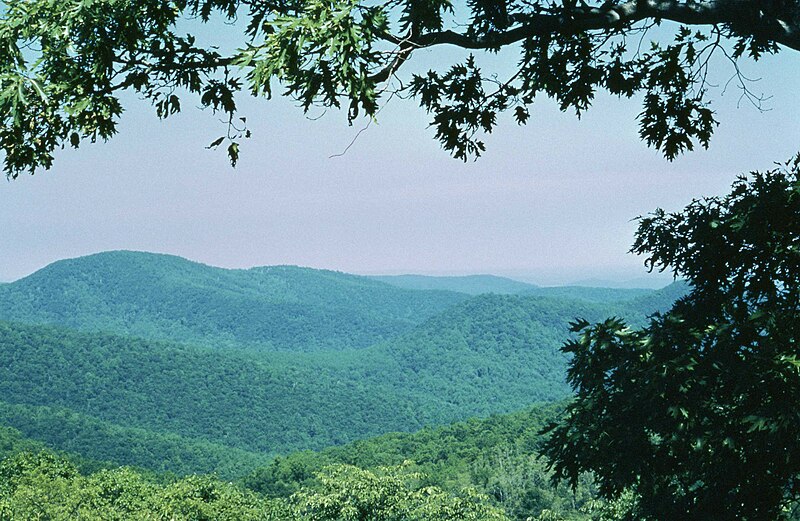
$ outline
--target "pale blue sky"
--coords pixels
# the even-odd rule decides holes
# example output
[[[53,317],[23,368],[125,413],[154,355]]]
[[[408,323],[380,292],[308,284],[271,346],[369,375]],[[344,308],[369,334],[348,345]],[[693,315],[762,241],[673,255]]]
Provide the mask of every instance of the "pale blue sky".
[[[231,170],[223,152],[204,149],[222,130],[215,116],[186,106],[183,114],[165,122],[158,121],[147,104],[133,99],[112,142],[61,152],[53,169],[0,186],[0,280],[14,280],[58,259],[114,249],[131,249],[170,253],[221,267],[294,264],[359,273],[491,273],[521,277],[541,283],[560,283],[592,277],[622,280],[642,275],[641,260],[627,254],[636,225],[630,219],[660,206],[676,211],[694,197],[724,193],[738,172],[768,168],[800,151],[800,99],[800,53],[786,52],[748,70],[750,75],[764,78],[753,87],[773,97],[765,114],[745,104],[738,108],[735,87],[714,102],[721,122],[709,151],[697,151],[670,163],[639,141],[634,117],[641,108],[636,101],[601,97],[581,121],[557,111],[551,101],[537,101],[530,124],[519,128],[508,120],[487,140],[488,152],[478,162],[463,164],[440,150],[427,126],[427,116],[411,101],[393,100],[343,157],[328,157],[344,150],[361,126],[348,127],[342,113],[330,112],[319,121],[309,121],[288,100],[244,100],[244,113],[255,136],[243,144],[240,166]]]

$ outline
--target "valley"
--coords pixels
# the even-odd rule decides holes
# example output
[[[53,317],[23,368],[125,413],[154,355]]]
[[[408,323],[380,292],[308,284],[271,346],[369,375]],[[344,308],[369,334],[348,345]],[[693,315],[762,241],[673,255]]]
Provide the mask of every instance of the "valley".
[[[488,491],[488,477],[478,478],[477,466],[492,467],[490,459],[506,454],[529,471],[544,416],[553,418],[555,409],[544,404],[561,403],[571,395],[565,377],[567,357],[559,349],[569,334],[569,323],[579,317],[594,322],[614,315],[642,325],[649,314],[666,309],[687,290],[681,282],[658,291],[575,287],[544,288],[497,277],[369,277],[287,266],[232,270],[210,267],[176,257],[138,252],[110,252],[58,262],[18,281],[0,286],[0,422],[21,438],[96,464],[92,468],[119,465],[179,476],[199,473],[240,480],[254,492],[288,496],[331,463],[371,469],[412,460],[447,491],[479,482]],[[469,418],[502,418],[463,424],[512,428],[495,440],[483,440],[478,454],[463,455],[446,434]],[[436,432],[439,457],[416,447],[415,441]],[[306,469],[287,483],[284,468],[295,463]],[[534,508],[504,505],[523,516]],[[537,404],[540,412],[516,413]],[[537,421],[520,420],[537,414]],[[546,475],[538,463],[535,472]]]

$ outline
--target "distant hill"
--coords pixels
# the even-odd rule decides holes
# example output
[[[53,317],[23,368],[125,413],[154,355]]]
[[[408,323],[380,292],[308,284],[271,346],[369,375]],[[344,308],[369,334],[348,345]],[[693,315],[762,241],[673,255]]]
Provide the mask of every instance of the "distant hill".
[[[652,294],[657,290],[637,288],[633,289],[625,288],[612,288],[577,286],[555,286],[553,287],[534,287],[520,292],[521,295],[556,297],[567,298],[596,303],[618,303],[632,300],[636,298]]]
[[[390,284],[402,288],[420,290],[443,290],[473,295],[492,293],[508,295],[515,294],[535,296],[562,297],[590,302],[601,303],[621,302],[654,293],[656,290],[644,288],[618,288],[594,287],[581,285],[567,286],[539,286],[507,278],[489,275],[449,276],[394,275],[392,276],[370,276],[369,278]]]
[[[668,311],[672,306],[675,301],[689,293],[691,287],[685,280],[678,280],[663,288],[628,301],[626,305],[633,309],[643,309],[661,313]]]
[[[251,352],[155,342],[103,334],[74,332],[61,328],[0,323],[0,395],[7,404],[64,409],[120,427],[141,429],[263,453],[276,453],[338,444],[390,431],[410,431],[479,414],[511,411],[533,401],[559,399],[569,394],[564,379],[564,356],[557,351],[558,338],[564,334],[566,317],[552,330],[539,321],[524,324],[540,307],[518,298],[490,296],[457,306],[446,316],[429,321],[401,337],[365,349],[309,353]],[[24,410],[4,419],[35,439],[55,440],[21,424]],[[100,429],[80,429],[91,458],[108,458],[91,452],[102,445],[87,435]],[[150,455],[141,460],[131,462],[147,466]],[[73,429],[88,422],[82,419]]]
[[[536,288],[536,286],[508,278],[490,275],[444,276],[430,276],[410,274],[406,275],[392,275],[370,276],[371,279],[387,283],[400,288],[419,290],[443,290],[475,295],[487,293],[504,294],[513,294]]]
[[[336,272],[289,266],[281,266],[234,270],[211,267],[174,256],[138,252],[116,251],[56,262],[18,281],[0,286],[0,319],[40,324],[61,325],[85,331],[103,331],[152,339],[204,344],[212,346],[242,346],[279,350],[315,350],[365,347],[409,330],[429,317],[466,298],[463,294],[441,291],[410,291],[362,277]]]
[[[616,279],[596,278],[587,278],[570,281],[565,285],[573,286],[594,287],[629,289],[659,289],[675,281],[670,275],[662,273],[652,273],[647,276],[643,276],[626,279],[614,278]]]
[[[578,317],[593,321],[616,315],[640,326],[651,312],[663,310],[688,290],[681,282],[658,291],[591,288],[542,288],[497,277],[457,278],[459,291],[400,288],[378,280],[335,272],[287,266],[232,270],[210,267],[173,256],[120,251],[57,262],[17,282],[0,285],[0,423],[20,429],[26,436],[93,459],[118,461],[159,470],[218,472],[227,476],[260,463],[271,454],[337,445],[391,431],[410,431],[472,417],[514,411],[530,404],[561,399],[570,394],[565,379],[566,357],[558,350],[568,336],[568,323]],[[521,289],[514,295],[500,293]]]
[[[72,454],[90,454],[93,461],[112,462],[116,465],[134,465],[157,472],[169,471],[180,475],[195,473],[199,471],[213,472],[221,477],[229,479],[243,475],[259,464],[266,464],[269,460],[268,455],[201,440],[187,438],[171,433],[162,433],[134,427],[123,427],[65,408],[4,403],[0,400],[0,425],[11,425],[22,434],[36,438],[39,450],[45,445]],[[5,450],[0,442],[0,457],[15,450]],[[1,442],[4,428],[0,427]]]

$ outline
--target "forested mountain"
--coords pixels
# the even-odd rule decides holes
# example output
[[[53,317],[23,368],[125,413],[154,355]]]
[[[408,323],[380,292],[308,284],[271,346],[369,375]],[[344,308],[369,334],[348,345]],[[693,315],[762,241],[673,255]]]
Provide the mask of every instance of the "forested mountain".
[[[514,294],[534,296],[560,297],[598,303],[613,303],[626,301],[652,294],[655,290],[640,288],[616,288],[577,286],[540,286],[502,277],[489,275],[449,276],[400,275],[369,276],[369,278],[403,288],[421,290],[443,290],[475,295],[488,293],[503,294]]]
[[[151,466],[157,457],[129,444],[130,436],[118,427],[134,428],[258,452],[271,453],[338,444],[390,431],[406,431],[480,414],[511,410],[537,399],[561,398],[568,392],[563,382],[563,359],[552,346],[537,347],[536,338],[519,330],[494,354],[489,340],[482,337],[482,324],[460,330],[455,326],[436,335],[437,323],[431,322],[403,338],[366,349],[331,353],[253,353],[147,341],[102,334],[78,333],[52,327],[0,324],[0,393],[7,405],[48,406],[61,411],[0,407],[4,423],[21,429],[32,438],[47,440],[62,450],[74,450],[99,459],[110,458],[130,464]],[[164,453],[163,462],[171,470],[188,471],[184,455],[172,463]],[[213,462],[190,470],[219,470]],[[506,381],[511,372],[521,378],[511,386]],[[109,425],[100,429],[93,419]],[[27,414],[38,416],[38,420],[25,419]],[[486,324],[499,325],[489,317]],[[108,439],[99,444],[98,436]],[[66,414],[65,409],[81,416]]]
[[[32,438],[46,440],[56,447],[93,457],[152,467],[158,456],[129,441],[136,435],[164,448],[157,469],[231,472],[247,454],[231,451],[231,463],[226,470],[218,455],[226,446],[251,453],[269,454],[334,445],[391,431],[409,431],[479,415],[513,411],[531,403],[564,398],[569,392],[564,379],[565,357],[558,349],[568,333],[568,322],[579,316],[594,321],[611,314],[642,320],[646,310],[543,297],[481,295],[455,305],[401,335],[368,347],[314,352],[268,352],[160,342],[99,333],[77,332],[60,327],[0,323],[0,370],[1,422],[17,427]]]
[[[316,452],[304,451],[274,458],[268,465],[258,468],[241,480],[245,487],[271,497],[287,497],[304,487],[313,486],[317,474],[327,466],[343,464],[368,469],[411,464],[413,469],[425,476],[425,483],[455,492],[469,486],[487,496],[493,504],[503,508],[512,519],[526,520],[538,519],[543,510],[550,511],[553,519],[589,520],[590,516],[581,515],[593,507],[594,488],[588,475],[574,492],[565,486],[553,487],[538,450],[543,438],[542,429],[562,412],[564,403],[537,405],[515,413],[465,421],[434,428],[427,428],[415,433],[391,433]]]
[[[648,296],[656,292],[656,290],[637,288],[612,288],[581,286],[554,286],[550,287],[534,287],[520,292],[521,295],[554,297],[571,299],[602,304],[612,304],[628,302],[634,299]]]
[[[216,474],[222,478],[229,479],[241,476],[260,464],[265,464],[270,458],[268,454],[241,449],[200,439],[192,439],[169,432],[160,432],[134,427],[117,425],[67,408],[13,404],[0,401],[0,425],[10,426],[27,436],[35,437],[40,448],[46,445],[71,454],[77,454],[90,458],[89,468],[97,467],[99,462],[113,462],[105,466],[131,465],[157,472],[166,472],[182,475],[200,472]]]
[[[432,483],[457,497],[462,486],[476,487],[490,497],[486,500],[523,520],[543,504],[562,505],[584,502],[547,490],[546,474],[534,457],[540,425],[556,408],[430,430],[431,426],[522,409],[535,402],[552,402],[570,395],[565,379],[566,357],[559,349],[569,334],[569,323],[578,317],[593,321],[616,315],[641,325],[649,313],[664,309],[687,290],[681,282],[658,291],[587,288],[542,288],[492,276],[438,280],[432,289],[410,289],[355,275],[286,266],[231,270],[210,267],[177,257],[122,251],[57,262],[19,281],[0,286],[0,322],[0,424],[19,429],[28,439],[3,435],[9,447],[36,447],[36,442],[83,457],[98,469],[106,461],[180,475],[210,471],[227,480],[250,473],[247,483],[254,489],[274,494],[322,484],[309,478],[326,462],[369,469],[335,471],[349,479],[382,479],[378,467],[413,460],[428,476],[422,483]],[[398,434],[306,457],[297,455],[267,464],[275,455],[346,444],[390,432],[420,431],[417,436]],[[264,474],[287,472],[290,465],[294,482],[282,476],[265,486]],[[521,486],[523,473],[533,484]],[[402,283],[422,284],[411,276]]]
[[[593,499],[594,486],[587,476],[574,492],[566,487],[553,488],[543,463],[538,457],[542,427],[557,417],[564,405],[538,405],[513,414],[474,419],[436,428],[427,428],[415,433],[392,433],[316,452],[305,451],[277,457],[232,482],[222,483],[207,475],[180,479],[135,469],[116,469],[114,462],[98,463],[70,454],[57,456],[45,451],[44,444],[27,439],[14,429],[0,428],[0,519],[9,512],[27,518],[46,512],[40,517],[57,519],[92,518],[90,511],[104,519],[115,513],[114,519],[246,519],[248,514],[264,519],[301,521],[308,505],[294,516],[288,515],[301,501],[315,497],[326,505],[325,512],[331,517],[329,508],[339,502],[339,508],[368,508],[371,515],[378,516],[378,510],[403,500],[395,495],[406,486],[423,491],[428,498],[436,489],[442,496],[428,505],[430,521],[441,521],[449,511],[455,520],[464,521],[466,513],[451,509],[433,510],[443,499],[466,498],[473,507],[486,509],[474,519],[554,520],[587,521],[604,505]],[[148,509],[180,505],[177,511],[160,517]],[[312,520],[342,518],[310,516]],[[486,516],[491,513],[504,513],[498,518]],[[123,515],[116,512],[119,507],[127,510]]]
[[[103,331],[152,339],[204,344],[216,347],[241,346],[278,350],[315,350],[365,347],[409,330],[429,317],[466,298],[463,294],[439,291],[409,291],[363,277],[336,272],[288,266],[279,266],[234,270],[211,267],[174,256],[130,251],[114,251],[56,262],[18,281],[0,286],[0,319],[42,324],[61,325],[87,331]]]
[[[641,296],[627,302],[626,305],[633,309],[644,309],[652,311],[664,312],[670,309],[676,300],[688,294],[690,286],[686,281],[678,280],[663,288]]]
[[[534,285],[508,278],[490,275],[444,276],[432,276],[408,274],[404,275],[386,275],[370,276],[369,278],[402,288],[418,290],[443,290],[475,295],[487,293],[506,294],[515,294],[527,290],[537,288]]]

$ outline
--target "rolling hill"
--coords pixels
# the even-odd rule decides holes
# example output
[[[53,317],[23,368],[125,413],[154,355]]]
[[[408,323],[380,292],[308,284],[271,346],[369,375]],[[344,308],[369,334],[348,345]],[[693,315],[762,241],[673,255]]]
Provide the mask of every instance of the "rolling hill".
[[[559,400],[570,394],[565,379],[566,357],[559,349],[568,334],[568,323],[578,317],[594,321],[614,315],[640,325],[649,313],[662,309],[687,290],[679,282],[656,293],[582,288],[529,288],[517,295],[491,293],[472,296],[454,291],[401,289],[377,280],[335,272],[285,266],[234,270],[215,268],[171,256],[129,252],[110,252],[55,263],[21,280],[0,287],[0,339],[0,423],[16,427],[30,437],[85,456],[174,472],[215,471],[228,476],[262,462],[270,455],[342,444],[392,431],[411,431],[473,417],[515,411],[532,403]],[[473,289],[498,279],[472,279]],[[546,289],[547,296],[528,293]]]
[[[596,321],[612,311],[608,306],[540,297],[481,295],[454,306],[401,335],[366,348],[294,353],[221,349],[205,346],[168,343],[99,333],[78,332],[60,327],[0,323],[0,422],[21,429],[26,435],[96,459],[111,459],[142,466],[153,466],[153,456],[129,443],[132,431],[159,442],[174,461],[165,456],[165,468],[181,472],[221,470],[218,457],[209,457],[204,465],[196,451],[214,454],[217,446],[266,455],[336,445],[390,431],[410,431],[472,417],[517,410],[533,402],[558,400],[570,394],[564,379],[566,360],[559,348],[567,333],[567,323],[577,315]],[[211,444],[192,449],[192,442]],[[634,312],[619,308],[618,315]]]
[[[85,331],[99,331],[152,339],[202,344],[217,347],[245,347],[273,350],[315,350],[365,347],[409,330],[426,319],[467,297],[455,292],[405,290],[362,277],[336,272],[288,266],[261,267],[244,270],[233,270],[211,267],[174,256],[130,251],[114,251],[56,262],[16,282],[0,285],[0,319],[29,323],[65,326]]]
[[[369,276],[370,279],[380,281],[401,288],[419,290],[441,290],[476,295],[487,293],[506,294],[514,294],[537,288],[534,285],[508,278],[491,275],[443,276],[432,276],[409,274],[405,275],[387,275]]]
[[[521,295],[553,297],[560,297],[597,303],[615,303],[627,301],[652,294],[655,290],[643,288],[618,288],[596,287],[578,285],[568,286],[540,286],[519,281],[512,279],[490,275],[448,276],[404,275],[386,275],[384,276],[369,276],[370,279],[377,280],[404,289],[449,291],[473,295],[490,293],[508,295],[516,294]]]

